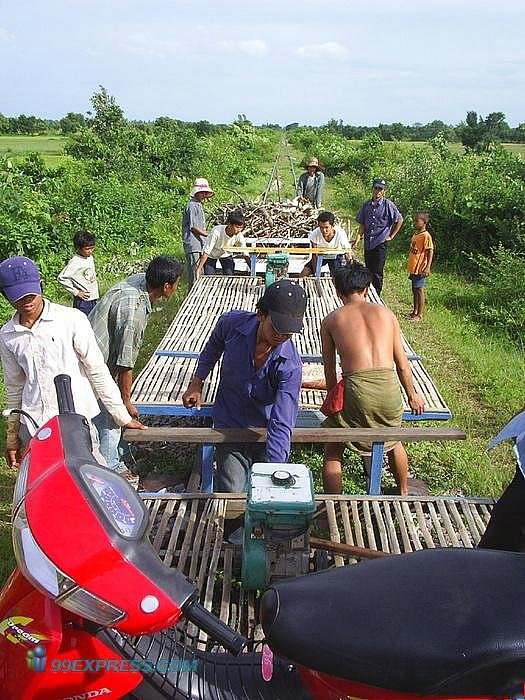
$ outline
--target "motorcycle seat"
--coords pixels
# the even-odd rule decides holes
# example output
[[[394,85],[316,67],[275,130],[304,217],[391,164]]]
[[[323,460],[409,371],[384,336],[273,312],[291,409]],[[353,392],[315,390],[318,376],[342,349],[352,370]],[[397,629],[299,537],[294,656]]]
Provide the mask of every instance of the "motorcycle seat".
[[[268,642],[274,651],[299,664],[330,675],[389,690],[425,694],[475,695],[480,694],[500,695],[525,679],[525,555],[512,552],[450,548],[424,551],[367,561],[354,566],[340,567],[274,584],[263,595],[261,602],[262,625]]]

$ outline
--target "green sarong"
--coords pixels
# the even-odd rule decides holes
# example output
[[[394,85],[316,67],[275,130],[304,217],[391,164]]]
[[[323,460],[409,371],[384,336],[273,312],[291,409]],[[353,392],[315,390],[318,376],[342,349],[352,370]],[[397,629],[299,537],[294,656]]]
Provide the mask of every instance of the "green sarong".
[[[403,402],[399,383],[395,369],[391,368],[374,368],[344,374],[344,406],[343,411],[328,417],[322,423],[322,427],[369,428],[400,427],[403,413]],[[371,455],[372,443],[348,443],[348,446],[364,455]],[[398,442],[386,442],[384,446],[385,451],[393,449]]]

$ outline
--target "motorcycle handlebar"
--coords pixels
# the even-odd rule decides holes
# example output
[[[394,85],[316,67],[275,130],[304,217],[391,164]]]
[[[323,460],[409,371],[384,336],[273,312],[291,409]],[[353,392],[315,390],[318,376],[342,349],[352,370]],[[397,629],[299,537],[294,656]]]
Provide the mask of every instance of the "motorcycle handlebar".
[[[75,408],[73,396],[71,388],[71,380],[69,375],[62,374],[55,376],[54,381],[58,404],[59,414],[68,414],[75,413]]]
[[[199,602],[193,601],[187,607],[183,609],[184,616],[234,655],[238,655],[247,643],[247,639],[236,632],[200,604]]]

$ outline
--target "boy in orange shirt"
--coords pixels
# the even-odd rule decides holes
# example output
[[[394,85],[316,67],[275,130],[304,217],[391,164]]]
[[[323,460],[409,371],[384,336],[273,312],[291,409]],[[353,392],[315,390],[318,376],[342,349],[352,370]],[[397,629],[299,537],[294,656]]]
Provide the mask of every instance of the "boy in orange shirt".
[[[430,274],[430,270],[433,257],[434,246],[431,234],[432,230],[429,224],[429,214],[426,212],[417,212],[415,219],[415,231],[411,240],[407,268],[412,283],[413,301],[413,309],[408,318],[416,322],[421,320],[425,303],[425,295],[424,288],[426,284],[426,279]]]

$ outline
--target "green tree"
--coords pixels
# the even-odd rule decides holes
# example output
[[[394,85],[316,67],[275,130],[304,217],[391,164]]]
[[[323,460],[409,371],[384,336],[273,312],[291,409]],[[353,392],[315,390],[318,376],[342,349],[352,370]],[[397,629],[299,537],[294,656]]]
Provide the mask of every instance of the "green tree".
[[[86,120],[83,114],[70,112],[59,121],[59,126],[62,133],[66,135],[71,134],[76,132],[86,124]]]
[[[109,94],[105,87],[100,84],[98,92],[95,92],[91,99],[91,103],[94,111],[93,129],[104,141],[110,141],[114,136],[116,131],[123,126],[125,122],[122,109],[116,102],[115,98]]]

